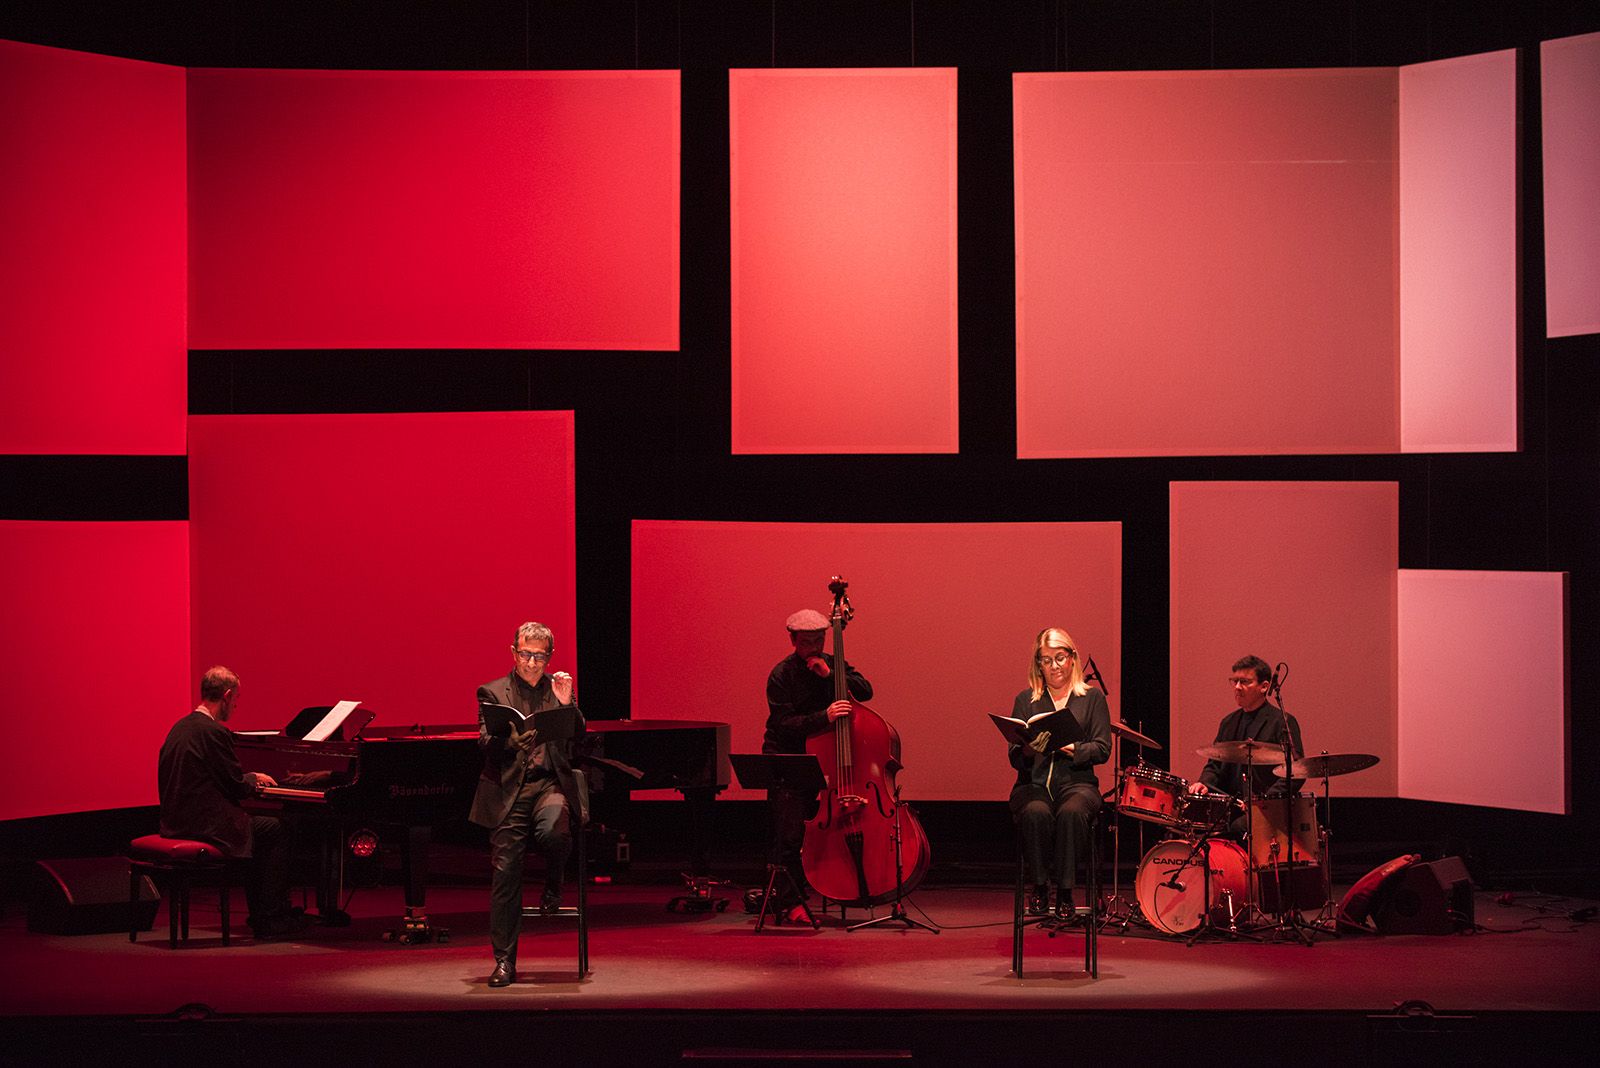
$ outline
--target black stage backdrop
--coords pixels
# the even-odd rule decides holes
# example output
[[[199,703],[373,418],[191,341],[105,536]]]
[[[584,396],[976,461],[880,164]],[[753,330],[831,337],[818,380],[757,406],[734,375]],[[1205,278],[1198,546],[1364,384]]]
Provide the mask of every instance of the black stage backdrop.
[[[682,69],[681,352],[519,352],[371,351],[191,351],[189,408],[193,414],[542,409],[577,411],[578,587],[586,706],[628,708],[630,521],[636,518],[773,521],[1120,521],[1124,526],[1123,699],[1164,742],[1168,686],[1168,482],[1174,480],[1396,480],[1400,488],[1400,567],[1570,571],[1573,817],[1560,817],[1398,800],[1349,801],[1340,808],[1342,842],[1469,853],[1479,878],[1595,872],[1596,787],[1587,772],[1600,756],[1600,730],[1592,718],[1600,659],[1600,336],[1545,339],[1537,42],[1600,29],[1600,6],[1584,0],[1283,3],[1279,0],[1193,2],[912,0],[536,0],[192,0],[148,3],[13,0],[0,8],[0,38],[189,66],[440,69]],[[1522,452],[1503,454],[1184,458],[1016,461],[1011,78],[1013,71],[1326,67],[1406,64],[1511,47],[1524,49],[1521,115]],[[947,456],[730,456],[728,68],[775,66],[953,66],[959,68],[960,454]],[[186,462],[181,457],[0,457],[0,518],[138,520],[187,518]],[[926,818],[936,838],[953,843],[991,836],[1004,814],[998,806],[946,803]],[[1519,668],[1484,650],[1486,692],[1516,687]],[[1042,480],[1073,485],[1068,505],[1046,504],[1036,490]]]

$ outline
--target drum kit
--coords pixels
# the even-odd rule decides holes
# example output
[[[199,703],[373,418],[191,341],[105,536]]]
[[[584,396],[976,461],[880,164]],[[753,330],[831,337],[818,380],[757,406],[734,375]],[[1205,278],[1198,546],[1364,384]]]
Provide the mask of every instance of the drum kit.
[[[1126,739],[1140,748],[1137,763],[1124,768],[1113,790],[1115,814],[1139,821],[1143,824],[1155,824],[1167,830],[1164,838],[1143,854],[1135,875],[1132,903],[1121,898],[1117,876],[1121,834],[1113,860],[1113,887],[1106,911],[1107,923],[1143,923],[1162,933],[1194,941],[1208,934],[1247,939],[1286,933],[1310,945],[1310,932],[1337,933],[1331,881],[1331,802],[1328,779],[1373,767],[1380,758],[1366,754],[1327,754],[1290,762],[1283,744],[1249,740],[1221,742],[1195,750],[1199,757],[1224,763],[1269,767],[1284,786],[1265,797],[1251,797],[1252,774],[1243,776],[1247,795],[1240,799],[1215,790],[1194,794],[1187,779],[1146,763],[1143,749],[1160,750],[1160,743],[1116,721],[1112,725],[1114,743]],[[1293,789],[1299,781],[1322,779],[1321,819],[1315,793],[1302,794]],[[1308,923],[1300,913],[1318,903],[1306,900],[1308,885],[1321,899],[1321,911]],[[1242,844],[1226,836],[1242,834]]]

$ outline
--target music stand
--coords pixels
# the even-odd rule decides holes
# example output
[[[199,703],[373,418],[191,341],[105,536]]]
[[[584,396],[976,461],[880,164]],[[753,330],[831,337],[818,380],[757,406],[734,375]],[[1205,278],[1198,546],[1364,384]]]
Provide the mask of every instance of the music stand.
[[[742,788],[757,790],[781,789],[815,798],[826,784],[818,757],[809,754],[730,754],[729,759],[737,781]],[[767,882],[755,931],[759,934],[764,928],[775,890],[782,889],[793,895],[813,929],[820,929],[820,925],[785,865],[768,861]]]

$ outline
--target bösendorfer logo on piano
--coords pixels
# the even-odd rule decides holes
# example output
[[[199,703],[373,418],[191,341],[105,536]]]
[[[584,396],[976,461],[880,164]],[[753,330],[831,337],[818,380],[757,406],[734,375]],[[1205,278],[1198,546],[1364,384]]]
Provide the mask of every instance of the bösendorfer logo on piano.
[[[454,792],[454,787],[448,784],[437,784],[412,786],[397,784],[389,784],[389,798],[412,797],[445,796]]]

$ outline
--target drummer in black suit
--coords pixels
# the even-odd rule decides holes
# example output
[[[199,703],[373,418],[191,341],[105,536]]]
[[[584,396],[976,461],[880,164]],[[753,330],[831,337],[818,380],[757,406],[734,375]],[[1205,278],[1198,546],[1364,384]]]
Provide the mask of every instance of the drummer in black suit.
[[[1251,777],[1249,794],[1256,798],[1282,795],[1286,783],[1273,772],[1271,764],[1281,763],[1285,722],[1288,727],[1294,761],[1304,756],[1300,728],[1295,718],[1268,701],[1273,674],[1271,666],[1257,656],[1249,655],[1236,660],[1230,671],[1229,681],[1238,708],[1221,719],[1215,739],[1217,743],[1253,740],[1275,750],[1271,763],[1249,765],[1212,759],[1203,768],[1198,781],[1191,784],[1190,792],[1198,796],[1218,791],[1240,799],[1246,796],[1245,774]],[[1231,821],[1230,833],[1243,838],[1248,820],[1245,814]]]

